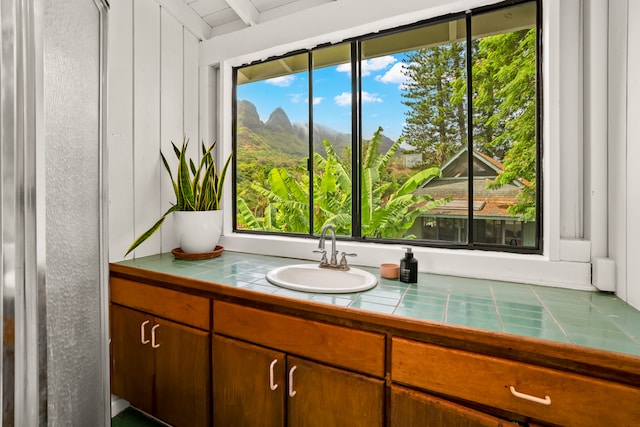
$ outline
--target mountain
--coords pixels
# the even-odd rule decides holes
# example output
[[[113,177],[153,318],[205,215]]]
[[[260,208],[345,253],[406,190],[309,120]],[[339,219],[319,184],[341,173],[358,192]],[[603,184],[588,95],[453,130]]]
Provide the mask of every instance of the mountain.
[[[308,157],[308,144],[309,128],[308,123],[292,123],[284,110],[278,106],[271,114],[265,124],[261,121],[255,105],[245,100],[239,100],[237,106],[238,128],[237,132],[238,136],[237,143],[239,148],[247,153],[254,153],[255,161],[262,164],[269,163],[280,163],[276,159],[285,160],[280,164],[295,162]],[[325,154],[323,143],[324,138],[331,144],[337,153],[341,153],[351,146],[351,135],[343,133],[322,124],[314,123],[314,149],[320,153]],[[383,135],[381,146],[382,152],[386,152],[395,141]],[[270,160],[265,161],[260,154],[261,153]]]

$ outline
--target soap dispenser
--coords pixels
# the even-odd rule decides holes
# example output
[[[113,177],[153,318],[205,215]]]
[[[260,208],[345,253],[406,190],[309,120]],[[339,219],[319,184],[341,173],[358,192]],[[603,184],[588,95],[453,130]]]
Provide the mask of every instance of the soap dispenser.
[[[411,247],[405,247],[406,250],[405,257],[401,259],[400,264],[400,281],[407,283],[417,283],[418,269],[418,261],[414,258]]]

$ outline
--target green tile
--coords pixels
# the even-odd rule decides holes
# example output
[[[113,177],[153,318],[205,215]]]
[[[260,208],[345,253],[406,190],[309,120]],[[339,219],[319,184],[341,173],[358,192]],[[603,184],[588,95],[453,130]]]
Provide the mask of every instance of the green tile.
[[[282,288],[278,287],[274,285],[255,282],[253,283],[241,282],[236,285],[245,289],[271,294]]]
[[[478,304],[459,300],[449,299],[447,306],[449,310],[454,309],[470,311],[483,312],[491,312],[496,314],[497,312],[495,305]]]
[[[354,299],[347,297],[337,296],[333,294],[316,294],[312,295],[310,299],[315,302],[320,302],[332,305],[340,306],[345,307],[352,303]]]
[[[444,311],[417,310],[412,309],[405,307],[398,307],[393,313],[397,315],[411,318],[431,321],[442,322],[444,321]]]
[[[446,300],[414,300],[405,298],[398,303],[398,307],[400,307],[411,310],[415,310],[422,311],[420,310],[440,311],[444,312],[446,305]]]
[[[111,427],[162,427],[166,425],[154,419],[131,407],[129,407],[111,419]]]
[[[504,308],[516,310],[536,312],[540,312],[544,310],[544,308],[541,303],[537,303],[534,301],[527,302],[523,298],[522,302],[513,301],[509,300],[508,301],[496,298],[496,304],[499,311]]]
[[[502,331],[502,327],[496,317],[496,320],[462,316],[453,316],[447,315],[446,319],[446,323],[454,325],[466,326],[480,329],[484,329],[496,331]]]
[[[606,349],[632,354],[640,354],[640,312],[610,293],[581,291],[478,279],[419,273],[419,284],[408,284],[395,280],[380,279],[376,287],[366,292],[347,294],[321,294],[292,291],[270,284],[265,277],[266,273],[276,267],[301,263],[316,264],[311,261],[225,251],[220,257],[198,261],[176,260],[171,253],[167,253],[123,261],[118,264],[244,288],[253,291],[309,300],[343,307],[349,307],[431,321],[437,321],[489,330],[503,330],[504,332]],[[379,276],[378,268],[361,267]]]
[[[283,288],[279,288],[272,293],[275,295],[282,296],[296,299],[305,300],[309,300],[312,296],[313,295],[306,292],[302,292]]]
[[[614,295],[602,292],[592,292],[586,299],[601,312],[605,314],[618,315],[621,313],[637,313],[640,317],[640,312],[639,312]]]
[[[391,314],[395,311],[395,306],[391,305],[379,304],[363,301],[359,297],[348,306],[354,308],[381,313]]]
[[[602,340],[633,341],[633,339],[618,328],[605,329],[603,328],[595,328],[584,325],[576,325],[564,323],[560,321],[560,325],[570,338],[577,337],[588,337],[596,341]]]
[[[395,307],[398,303],[400,301],[401,295],[397,295],[392,297],[388,296],[373,295],[369,293],[363,293],[360,297],[360,301],[371,303],[385,305],[391,305]]]
[[[508,324],[528,327],[531,328],[541,328],[546,322],[541,318],[536,319],[532,318],[527,318],[512,316],[507,316],[501,315],[500,317],[503,323],[504,324]],[[547,323],[556,323],[551,321]]]
[[[543,317],[543,313],[546,313],[546,311],[543,307],[539,307],[539,310],[535,311],[524,310],[508,307],[498,305],[498,311],[501,316],[510,316],[522,318],[535,319],[539,319]]]
[[[503,323],[504,332],[517,335],[550,340],[561,342],[569,343],[571,342],[564,332],[558,326],[547,326],[539,328],[533,328],[522,325]]]
[[[487,297],[476,296],[470,295],[466,295],[456,294],[452,293],[449,298],[450,302],[462,302],[474,304],[478,304],[489,305],[494,306],[495,304],[493,299],[491,296]]]
[[[575,344],[595,348],[599,348],[629,354],[640,355],[640,345],[625,335],[623,334],[609,334],[605,336],[598,337],[594,336],[590,333],[585,335],[579,334],[569,334],[570,338]]]

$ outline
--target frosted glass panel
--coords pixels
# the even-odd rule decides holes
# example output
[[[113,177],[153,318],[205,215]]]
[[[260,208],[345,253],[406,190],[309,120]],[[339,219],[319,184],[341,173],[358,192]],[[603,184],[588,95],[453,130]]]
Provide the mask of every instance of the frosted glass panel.
[[[48,408],[50,425],[102,425],[104,417],[95,403],[103,401],[102,385],[100,311],[100,168],[100,14],[93,0],[59,0],[45,3],[44,26],[44,79],[46,170],[46,218],[48,367]]]

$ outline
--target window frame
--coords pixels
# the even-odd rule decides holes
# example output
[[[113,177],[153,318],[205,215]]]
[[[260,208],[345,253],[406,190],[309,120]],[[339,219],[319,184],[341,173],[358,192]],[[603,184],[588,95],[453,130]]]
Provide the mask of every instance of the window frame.
[[[244,67],[301,54],[307,54],[308,91],[309,99],[313,97],[313,53],[330,46],[345,44],[350,44],[352,76],[351,81],[352,107],[352,163],[353,167],[352,182],[352,236],[339,236],[338,240],[384,244],[402,244],[417,247],[462,250],[478,250],[501,253],[534,254],[542,255],[544,251],[542,153],[543,155],[543,96],[542,37],[543,21],[542,0],[510,0],[460,12],[444,15],[397,27],[346,39],[340,42],[320,44],[312,48],[293,51],[286,54],[242,64],[232,67],[232,152],[237,153],[237,78],[238,70]],[[472,23],[473,17],[525,3],[535,3],[536,11],[536,181],[536,215],[535,224],[536,242],[534,246],[512,246],[474,241],[474,222],[479,219],[474,218],[473,203],[468,203],[466,219],[467,242],[438,241],[423,239],[416,240],[363,237],[361,231],[361,203],[360,172],[362,144],[362,112],[361,95],[362,85],[360,67],[363,42],[394,34],[448,22],[464,19],[466,27],[465,55],[466,59],[465,70],[467,77],[467,148],[470,153],[473,148],[473,84],[471,71],[473,66],[472,45]],[[234,154],[232,210],[233,214],[232,228],[233,234],[242,234],[290,237],[319,237],[313,232],[314,226],[313,209],[310,209],[309,220],[310,226],[309,233],[294,233],[262,231],[238,229],[236,219],[237,210],[236,201],[237,184],[236,168],[237,156]],[[467,155],[469,176],[467,178],[469,201],[473,198],[473,156]],[[309,103],[309,127],[313,130],[313,103]],[[308,141],[310,160],[313,152],[313,132],[310,132]],[[313,204],[313,185],[309,185],[309,204]],[[312,183],[314,171],[309,159],[309,178]]]

